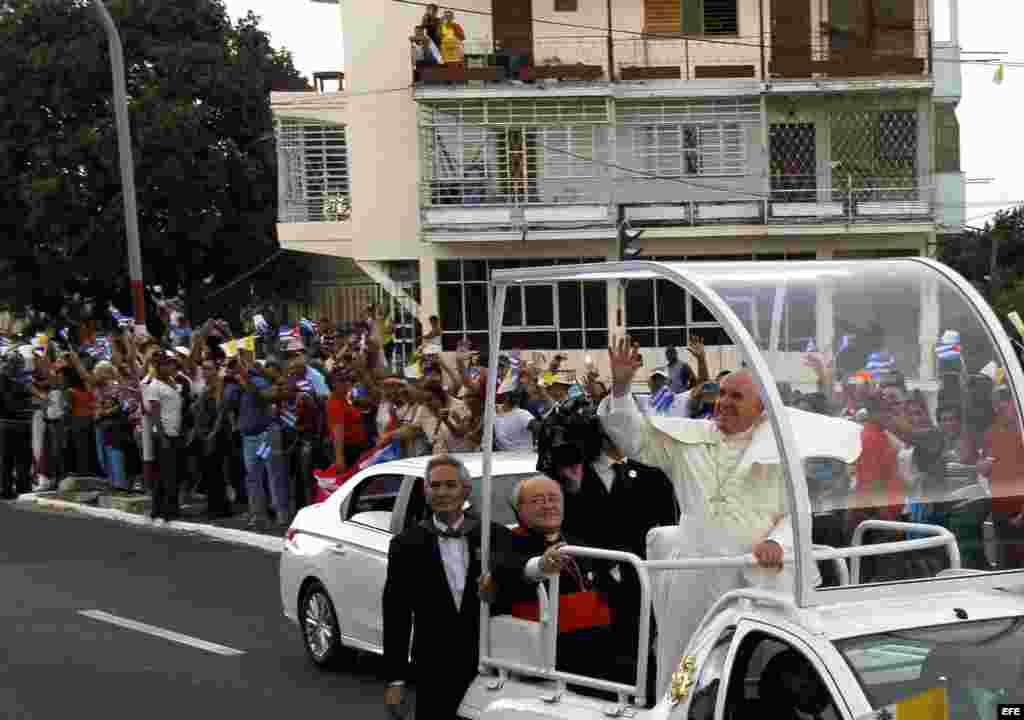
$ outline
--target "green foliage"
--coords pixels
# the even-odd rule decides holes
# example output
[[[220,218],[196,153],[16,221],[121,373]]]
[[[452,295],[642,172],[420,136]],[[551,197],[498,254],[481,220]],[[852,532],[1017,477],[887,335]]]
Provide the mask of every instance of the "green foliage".
[[[170,292],[182,287],[196,300],[276,251],[276,159],[269,96],[271,90],[309,90],[287,51],[273,48],[253,13],[231,23],[221,0],[114,0],[108,3],[124,42],[145,280]],[[90,0],[0,0],[0,225],[5,245],[0,262],[0,296],[55,313],[73,291],[97,298],[100,308],[110,299],[127,311],[127,258],[108,45]]]

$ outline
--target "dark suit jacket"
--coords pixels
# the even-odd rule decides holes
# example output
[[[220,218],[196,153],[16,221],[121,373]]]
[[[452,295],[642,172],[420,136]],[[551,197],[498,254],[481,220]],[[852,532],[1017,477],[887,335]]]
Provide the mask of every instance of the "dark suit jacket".
[[[438,715],[454,714],[463,695],[477,673],[479,634],[479,600],[477,582],[481,572],[481,529],[478,517],[467,513],[465,521],[470,558],[461,607],[456,608],[442,562],[433,516],[395,537],[390,545],[386,580],[383,595],[383,642],[386,679],[392,681],[416,679],[417,683],[417,716],[426,707],[435,708]],[[521,572],[525,560],[505,558],[505,554],[511,547],[509,529],[492,523],[492,572],[499,585],[509,582],[509,577]],[[410,634],[415,623],[412,651],[413,667],[408,664]]]
[[[678,505],[672,483],[661,470],[630,460],[614,465],[616,476],[610,492],[589,464],[585,468],[584,477],[578,493],[565,493],[563,532],[578,539],[589,546],[631,552],[644,559],[646,552],[646,535],[652,527],[678,524],[679,515]]]

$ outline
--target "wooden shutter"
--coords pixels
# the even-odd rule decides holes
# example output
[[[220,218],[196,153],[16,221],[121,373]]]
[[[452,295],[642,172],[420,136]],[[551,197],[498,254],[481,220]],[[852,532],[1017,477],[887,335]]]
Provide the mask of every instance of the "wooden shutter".
[[[811,73],[811,31],[810,0],[771,0],[771,42],[772,62],[771,73],[776,76],[789,77],[809,77]]]
[[[914,34],[915,4],[914,0],[873,0],[873,24],[872,43],[875,54],[883,56],[913,57],[915,49]]]
[[[682,28],[682,0],[644,0],[644,32],[659,35],[678,35]]]
[[[497,0],[493,5],[492,23],[493,27],[493,34],[495,41],[500,43],[503,49],[517,55],[533,56],[533,35],[532,0]]]

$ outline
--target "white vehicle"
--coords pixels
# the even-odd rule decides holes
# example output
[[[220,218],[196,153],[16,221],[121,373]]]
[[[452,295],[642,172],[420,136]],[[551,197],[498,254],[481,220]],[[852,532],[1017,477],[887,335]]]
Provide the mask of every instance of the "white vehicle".
[[[480,674],[463,699],[459,715],[476,720],[595,720],[606,718],[729,720],[754,717],[834,720],[915,717],[981,720],[997,716],[996,705],[1024,701],[1024,529],[1006,523],[1024,509],[1024,492],[1015,485],[1024,475],[1024,437],[1020,417],[1024,375],[999,320],[972,286],[946,266],[921,258],[868,261],[685,263],[628,262],[496,271],[491,279],[490,346],[499,349],[506,289],[521,283],[672,281],[716,320],[761,387],[776,446],[765,453],[786,471],[786,509],[793,528],[793,550],[785,559],[787,584],[774,592],[750,587],[726,593],[713,605],[671,665],[672,679],[647,702],[647,662],[638,663],[632,684],[574,675],[560,669],[556,649],[559,607],[558,577],[538,586],[542,607],[538,622],[494,615],[481,605]],[[390,485],[395,500],[363,535],[344,535],[370,550],[344,551],[344,586],[332,589],[325,559],[341,531],[322,533],[317,527],[354,525],[348,507],[371,513],[377,508],[348,500],[364,483],[353,483],[342,496],[300,515],[282,560],[282,590],[287,614],[313,618],[309,629],[325,638],[324,616],[333,620],[334,644],[380,651],[380,596],[387,539],[405,523],[409,481]],[[835,421],[784,408],[776,382],[807,392],[819,385],[805,365],[805,349],[834,350],[821,364],[845,377],[860,369],[896,369],[880,381],[901,383],[925,411],[899,439],[876,421],[900,412],[899,392],[887,390],[881,405],[848,386],[850,401],[870,404],[872,462],[859,463],[833,450]],[[564,553],[632,564],[640,577],[642,607],[651,607],[652,589],[669,574],[705,568],[746,568],[756,563],[748,556],[659,559],[653,549],[666,547],[677,528],[658,528],[648,537],[649,559],[594,548],[566,547]],[[532,460],[510,469],[501,455],[488,452],[473,460],[472,471],[482,477],[476,500],[484,522],[511,522],[501,488],[509,475],[532,473]],[[935,411],[959,402],[961,429],[942,428],[941,455],[925,453],[925,437],[935,438]],[[493,436],[497,366],[489,372],[484,448]],[[651,639],[651,613],[639,616],[639,657],[647,659]],[[303,582],[339,610],[305,600]],[[983,381],[992,368],[1001,369],[1006,384]],[[665,628],[673,621],[670,607],[656,623]],[[487,573],[489,538],[485,532],[482,562]],[[877,454],[879,436],[895,454]],[[874,519],[890,512],[910,522]]]
[[[646,703],[647,663],[638,664],[633,685],[570,675],[557,666],[558,579],[549,580],[547,612],[532,626],[482,610],[481,673],[459,710],[465,717],[501,720],[597,720],[608,716],[716,720],[753,717],[843,719],[909,717],[984,719],[997,716],[996,705],[1024,701],[1021,682],[1024,640],[1024,557],[1014,555],[1015,536],[1000,537],[1000,517],[1010,512],[999,496],[1013,493],[1017,476],[1024,477],[1020,395],[1024,376],[1001,324],[975,290],[947,266],[922,258],[877,261],[682,263],[635,262],[495,271],[490,344],[499,347],[506,288],[525,283],[668,280],[716,319],[760,384],[777,446],[775,456],[787,472],[787,508],[794,527],[794,552],[785,559],[792,582],[780,592],[741,588],[720,598],[679,653],[670,682]],[[784,407],[776,383],[786,382],[805,393],[818,389],[817,377],[805,366],[805,349],[835,350],[822,364],[847,376],[861,369],[895,369],[880,381],[904,383],[911,402],[927,404],[922,424],[895,447],[902,493],[897,498],[871,493],[870,464],[845,464],[832,449],[831,423]],[[753,557],[649,560],[592,548],[565,548],[566,553],[633,563],[639,570],[644,607],[660,577],[689,569],[752,566]],[[961,403],[962,437],[973,435],[975,451],[959,450],[944,439],[942,456],[926,462],[924,435],[934,438],[936,410],[955,401]],[[897,500],[899,516],[918,518],[918,523],[869,519]],[[651,617],[640,616],[640,657],[647,657]],[[994,553],[986,557],[984,526],[991,513],[996,529]],[[649,555],[675,531],[656,528],[648,539]],[[996,367],[1004,370],[1005,386],[986,385],[982,377]],[[899,395],[887,390],[881,412],[896,412]],[[616,702],[594,697],[592,690],[615,693]],[[815,568],[828,579],[816,587]],[[673,622],[670,608],[658,625]]]
[[[383,463],[370,467],[354,476],[322,503],[302,509],[289,528],[280,562],[281,599],[286,617],[300,625],[304,644],[310,659],[321,667],[336,665],[353,650],[382,654],[382,594],[386,576],[388,548],[393,536],[422,520],[427,509],[423,488],[424,471],[429,457]],[[517,481],[536,473],[536,454],[510,452],[495,455],[493,489],[497,522],[516,524],[511,509],[505,501]],[[459,455],[475,478],[475,491],[468,502],[475,507],[480,506],[482,455]]]

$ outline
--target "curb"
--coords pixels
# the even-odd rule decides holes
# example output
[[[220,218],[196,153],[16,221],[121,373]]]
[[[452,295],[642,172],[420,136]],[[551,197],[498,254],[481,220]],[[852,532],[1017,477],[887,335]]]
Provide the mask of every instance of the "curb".
[[[195,534],[230,543],[259,549],[274,554],[280,554],[284,545],[284,539],[231,528],[225,528],[198,523],[182,521],[172,521],[162,525],[157,525],[147,516],[130,513],[117,509],[88,506],[51,497],[38,493],[28,493],[18,496],[16,504],[29,504],[48,509],[76,512],[83,515],[103,518],[137,526],[160,530],[164,529]]]

